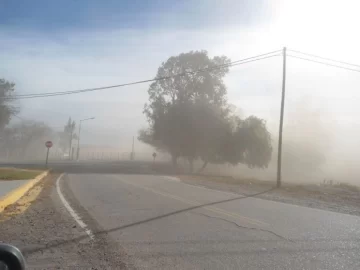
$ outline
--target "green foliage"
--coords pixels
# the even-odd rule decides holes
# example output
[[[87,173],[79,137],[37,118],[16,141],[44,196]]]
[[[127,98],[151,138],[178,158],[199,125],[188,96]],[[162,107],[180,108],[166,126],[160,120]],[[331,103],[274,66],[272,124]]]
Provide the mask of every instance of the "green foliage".
[[[235,131],[232,135],[233,137],[231,150],[235,151],[235,155],[236,159],[234,160],[229,159],[228,162],[233,163],[240,162],[246,164],[251,168],[257,167],[261,168],[265,168],[269,163],[271,159],[272,151],[271,138],[271,134],[267,130],[265,121],[255,116],[251,116],[242,121],[240,120],[238,125]],[[231,153],[229,156],[232,157]]]
[[[200,69],[209,68],[219,65],[228,64],[231,60],[224,56],[211,58],[210,59],[206,51],[192,51],[188,53],[183,53],[175,57],[171,57],[159,67],[156,77],[174,76],[170,79],[160,80],[156,81],[150,85],[148,92],[149,96],[149,104],[145,104],[144,112],[150,122],[154,120],[162,113],[166,113],[166,108],[175,104],[193,103],[199,100],[205,100],[209,103],[221,106],[226,105],[226,87],[223,81],[224,77],[228,71],[227,67],[221,69],[217,68],[206,72],[194,72]],[[191,72],[181,76],[175,76],[184,72]]]
[[[186,157],[189,161],[191,171],[194,159],[201,159],[206,163],[229,163],[235,165],[239,163],[247,164],[250,168],[257,167],[263,168],[267,166],[270,160],[272,151],[270,133],[267,131],[265,121],[254,116],[243,120],[234,113],[234,107],[228,104],[226,98],[226,87],[223,80],[228,71],[227,67],[219,69],[213,69],[209,71],[195,72],[194,71],[219,65],[229,64],[230,60],[226,56],[209,58],[206,51],[193,51],[170,58],[158,68],[157,77],[171,76],[172,78],[157,81],[151,84],[148,91],[149,97],[149,103],[145,104],[144,112],[150,125],[148,129],[139,131],[139,140],[151,145],[160,150],[169,152],[172,156],[175,164],[178,157]],[[182,76],[175,76],[185,72],[193,72]]]
[[[14,180],[33,179],[41,173],[43,172],[41,171],[32,170],[28,170],[9,168],[0,168],[0,179],[3,180],[7,180],[9,181]]]

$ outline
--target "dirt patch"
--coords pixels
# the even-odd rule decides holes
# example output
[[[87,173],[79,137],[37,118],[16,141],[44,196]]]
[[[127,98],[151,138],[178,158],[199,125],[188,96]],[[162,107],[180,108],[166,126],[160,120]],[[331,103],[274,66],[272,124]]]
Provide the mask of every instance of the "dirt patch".
[[[257,197],[266,199],[315,208],[327,210],[360,216],[360,192],[357,187],[345,184],[327,185],[297,185],[285,184],[280,188],[274,189],[275,183],[253,179],[238,179],[231,177],[199,175],[180,175],[179,178],[183,181],[189,184],[199,185],[214,189],[237,193],[243,195],[250,195],[260,193]]]

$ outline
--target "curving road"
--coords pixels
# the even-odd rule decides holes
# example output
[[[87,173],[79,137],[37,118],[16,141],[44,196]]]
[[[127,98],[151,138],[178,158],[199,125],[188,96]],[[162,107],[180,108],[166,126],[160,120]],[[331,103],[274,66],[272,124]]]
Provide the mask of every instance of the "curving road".
[[[120,247],[127,254],[126,263],[140,269],[360,269],[359,253],[360,249],[360,217],[303,207],[249,197],[245,198],[238,195],[185,184],[173,177],[145,175],[77,174],[68,174],[63,177],[59,186],[72,206],[93,232],[95,239],[106,233],[108,237],[106,245],[116,249]]]

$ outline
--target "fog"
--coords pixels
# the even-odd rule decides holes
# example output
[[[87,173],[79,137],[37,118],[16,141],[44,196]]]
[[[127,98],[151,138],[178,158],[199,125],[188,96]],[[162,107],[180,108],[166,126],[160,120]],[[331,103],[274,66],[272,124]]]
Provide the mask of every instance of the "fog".
[[[283,181],[295,183],[320,183],[326,180],[359,184],[360,169],[357,164],[360,126],[358,103],[359,97],[357,87],[360,83],[357,74],[347,74],[347,71],[339,71],[310,64],[310,66],[289,60],[286,91],[283,142],[282,171]],[[272,181],[276,179],[278,137],[281,84],[281,56],[277,59],[270,60],[262,65],[236,68],[232,69],[226,79],[229,101],[236,106],[237,113],[243,117],[255,115],[265,119],[273,140],[273,152],[272,159],[267,169],[250,169],[243,165],[236,166],[222,165],[209,165],[204,173],[223,174],[241,178],[253,178]],[[141,96],[123,100],[120,107],[109,101],[105,101],[106,109],[97,110],[101,103],[86,115],[96,113],[97,119],[85,123],[82,128],[81,159],[118,160],[128,159],[132,149],[132,139],[135,138],[134,147],[137,159],[150,160],[155,149],[137,140],[137,131],[147,125],[145,118],[142,113],[142,105],[148,100],[144,92]],[[63,122],[54,127],[51,122],[45,123],[52,130],[50,134],[35,139],[29,143],[29,149],[14,160],[43,160],[45,155],[44,140],[51,139],[56,143],[49,156],[54,159],[64,158],[63,152],[56,144],[59,139],[57,133],[62,131],[67,119],[67,113],[62,111],[59,117]],[[9,127],[15,127],[24,121],[13,117]],[[158,160],[165,161],[171,158],[165,153],[158,153]],[[41,119],[27,115],[27,120],[41,121]],[[56,111],[47,108],[49,114],[56,117]],[[109,113],[117,112],[110,119]],[[77,147],[76,139],[72,146]],[[141,91],[146,92],[146,85]],[[42,150],[33,151],[37,147]]]
[[[283,142],[282,171],[283,181],[294,183],[320,183],[326,180],[349,183],[359,185],[360,168],[357,164],[360,126],[358,102],[360,96],[357,91],[360,81],[357,74],[349,73],[345,70],[340,70],[299,62],[289,58],[287,72]],[[260,66],[252,64],[247,67],[236,67],[231,69],[226,79],[229,101],[235,105],[238,114],[244,118],[251,115],[259,116],[267,121],[267,126],[272,136],[273,152],[272,159],[267,169],[250,169],[243,165],[236,166],[222,165],[209,165],[204,173],[223,174],[241,178],[253,178],[272,181],[276,179],[278,136],[282,74],[281,55],[278,58],[264,61]],[[97,115],[95,120],[84,123],[82,127],[81,159],[100,160],[121,160],[128,159],[132,150],[132,141],[134,136],[134,148],[137,160],[152,160],[153,148],[137,140],[137,133],[140,128],[146,127],[147,123],[142,111],[143,104],[147,101],[146,91],[148,86],[144,84],[139,91],[139,95],[128,94],[120,103],[105,99],[94,104],[93,100],[85,101],[81,106],[91,106],[92,110],[85,110],[80,116]],[[69,114],[57,107],[56,97],[49,103],[54,104],[54,110],[46,108],[46,113],[58,120],[57,125],[53,126],[53,121],[44,122],[52,131],[45,136],[40,136],[29,143],[29,150],[10,159],[16,161],[31,160],[43,160],[46,152],[44,145],[45,139],[51,139],[56,143],[50,153],[50,159],[66,158],[63,151],[57,145],[59,138],[57,133],[62,131]],[[27,114],[25,120],[37,121],[41,123],[43,118],[36,115]],[[25,121],[14,117],[8,127],[16,127]],[[168,154],[159,152],[157,161],[171,160]],[[125,93],[131,93],[134,88],[124,89]],[[77,140],[73,141],[73,148],[77,147]],[[26,102],[25,107],[30,106],[31,102]],[[40,109],[34,105],[32,111]],[[6,160],[4,152],[1,159]],[[24,103],[17,104],[21,107]],[[33,151],[37,148],[42,150]]]
[[[171,56],[192,50],[207,50],[210,56],[225,55],[234,61],[288,46],[289,50],[293,49],[354,63],[360,63],[359,47],[360,41],[354,28],[360,22],[357,13],[360,5],[355,1],[342,4],[337,1],[278,1],[255,1],[245,5],[237,0],[236,9],[231,1],[226,1],[220,5],[215,1],[200,1],[194,6],[180,5],[173,9],[150,13],[145,24],[128,23],[134,27],[125,27],[117,21],[108,21],[109,15],[97,12],[96,21],[99,25],[94,26],[94,14],[84,14],[84,27],[61,26],[53,29],[38,30],[39,24],[32,25],[30,20],[0,25],[0,57],[3,63],[0,67],[0,77],[16,82],[16,94],[41,93],[89,88],[118,84],[153,78],[160,64]],[[288,51],[287,66],[283,145],[283,182],[310,183],[321,183],[324,179],[360,185],[360,170],[357,164],[358,157],[360,122],[359,117],[360,77],[358,72],[336,68],[292,58],[296,53]],[[148,98],[147,91],[150,84],[140,84],[135,86],[81,94],[15,101],[21,118],[12,117],[8,127],[16,127],[27,121],[35,121],[45,125],[52,131],[32,139],[28,150],[10,156],[6,151],[1,153],[0,160],[43,160],[46,152],[44,141],[50,139],[55,142],[50,154],[52,159],[64,158],[65,151],[58,146],[59,135],[70,116],[75,120],[77,133],[79,120],[94,116],[96,120],[84,122],[81,135],[81,159],[128,160],[134,136],[136,158],[151,160],[154,149],[136,140],[138,131],[148,125],[142,110]],[[242,117],[254,115],[265,119],[273,140],[273,152],[271,161],[267,169],[250,169],[245,166],[209,165],[205,172],[274,181],[276,177],[277,147],[279,123],[282,74],[282,56],[231,68],[226,80],[228,101],[236,106]],[[194,17],[183,11],[191,8],[203,11]],[[158,160],[168,160],[169,156],[164,153],[158,153]],[[2,136],[1,146],[10,145]],[[74,139],[73,147],[77,147],[78,141]],[[228,15],[228,20],[224,20],[224,13]]]
[[[320,69],[323,73],[319,73],[316,66],[310,65],[306,71],[300,66],[295,66],[293,62],[289,68],[290,72],[286,89],[283,137],[282,172],[282,178],[284,182],[295,183],[308,183],[319,184],[330,180],[334,183],[342,182],[360,185],[360,169],[358,165],[358,155],[360,124],[358,103],[360,98],[356,88],[360,85],[356,74],[347,74],[343,71]],[[246,107],[244,111],[245,115],[255,114],[260,115],[266,120],[273,139],[273,154],[271,162],[267,169],[250,169],[243,165],[234,167],[230,166],[210,166],[209,171],[215,174],[225,174],[241,178],[252,178],[272,181],[276,181],[277,163],[278,133],[280,113],[280,98],[279,94],[275,96],[267,96],[259,102],[259,106]],[[280,82],[277,91],[280,93]]]

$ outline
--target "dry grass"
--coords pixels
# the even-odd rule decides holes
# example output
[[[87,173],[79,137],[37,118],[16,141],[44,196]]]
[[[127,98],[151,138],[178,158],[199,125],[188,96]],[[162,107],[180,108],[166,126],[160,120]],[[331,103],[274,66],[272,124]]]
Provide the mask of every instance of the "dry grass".
[[[42,172],[42,171],[33,170],[29,170],[10,168],[0,168],[0,180],[4,181],[19,180],[32,179],[34,178]]]
[[[265,181],[259,180],[255,178],[238,178],[227,176],[201,175],[179,175],[179,178],[186,181],[196,181],[209,182],[241,187],[242,188],[261,189],[270,187],[274,187],[277,183],[274,181]],[[331,194],[335,194],[343,192],[349,192],[356,193],[360,192],[360,188],[357,186],[345,183],[339,183],[331,185],[302,184],[288,183],[283,183],[281,190],[285,191],[289,193],[295,193],[302,194],[307,193],[322,194],[325,192]]]

